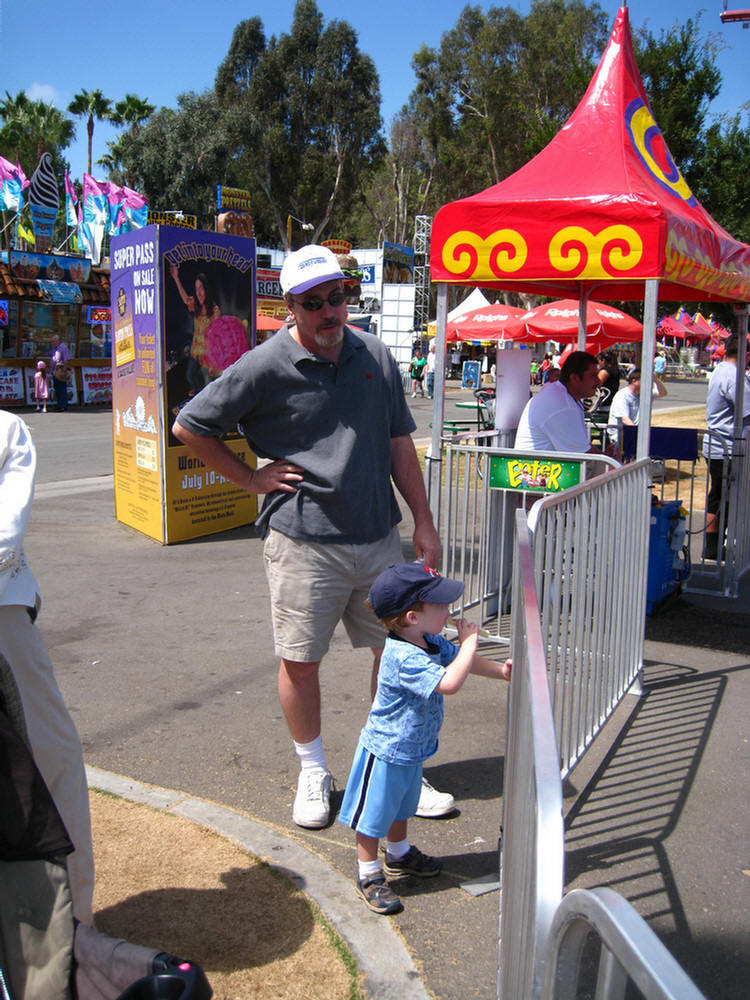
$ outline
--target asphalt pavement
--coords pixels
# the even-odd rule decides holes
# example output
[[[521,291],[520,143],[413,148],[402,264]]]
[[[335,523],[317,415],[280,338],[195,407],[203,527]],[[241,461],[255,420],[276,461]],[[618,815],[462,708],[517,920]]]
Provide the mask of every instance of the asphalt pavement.
[[[180,793],[243,817],[304,849],[353,887],[356,868],[351,833],[335,821],[322,831],[300,831],[290,818],[298,768],[279,708],[261,544],[249,527],[165,548],[113,519],[111,411],[80,409],[61,414],[24,412],[38,449],[37,491],[25,549],[44,596],[39,625],[52,656],[59,682],[81,734],[87,764],[98,770]],[[567,784],[567,888],[608,884],[632,901],[711,1000],[749,996],[750,837],[747,821],[747,784],[750,753],[750,590],[736,601],[682,596],[647,622],[644,698],[627,698]],[[426,775],[436,787],[453,792],[459,810],[443,820],[413,820],[409,838],[426,852],[444,858],[444,874],[426,885],[403,885],[404,912],[392,920],[429,991],[442,998],[495,998],[498,892],[474,895],[472,881],[496,874],[505,742],[505,685],[472,676],[459,694],[448,700],[439,751],[427,764]],[[322,671],[325,749],[340,795],[368,706],[369,659],[337,632]],[[417,439],[429,436],[430,403],[410,399],[418,424]],[[669,385],[672,406],[698,405],[682,386]],[[410,557],[410,526],[403,522],[404,557]],[[363,935],[380,920],[366,911]],[[339,923],[349,920],[347,907],[337,910]],[[450,385],[449,398],[469,396]]]

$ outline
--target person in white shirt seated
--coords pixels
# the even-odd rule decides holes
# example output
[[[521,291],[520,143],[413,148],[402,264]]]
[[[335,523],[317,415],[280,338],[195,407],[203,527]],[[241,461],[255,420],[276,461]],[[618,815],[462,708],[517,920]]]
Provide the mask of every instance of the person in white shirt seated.
[[[547,382],[541,390],[530,399],[521,415],[515,439],[514,449],[524,451],[555,451],[577,453],[598,453],[591,443],[586,425],[582,401],[593,396],[598,388],[598,363],[594,356],[583,351],[573,351],[561,366],[559,381]]]
[[[641,369],[635,368],[628,374],[628,384],[614,395],[610,408],[608,426],[608,434],[612,443],[619,444],[620,428],[624,426],[638,426],[640,415]],[[663,397],[667,395],[667,390],[659,375],[655,373],[652,393],[653,397]]]

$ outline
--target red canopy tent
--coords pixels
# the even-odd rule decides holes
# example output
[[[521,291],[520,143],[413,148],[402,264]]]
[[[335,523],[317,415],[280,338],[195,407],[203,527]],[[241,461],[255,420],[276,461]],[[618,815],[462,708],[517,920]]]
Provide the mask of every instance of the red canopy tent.
[[[669,300],[750,300],[750,247],[733,239],[699,204],[680,172],[651,113],[632,50],[627,6],[619,10],[608,46],[584,96],[571,118],[544,150],[509,178],[475,195],[441,207],[432,224],[430,265],[432,281],[518,289],[546,296],[579,295],[582,286],[598,288],[598,296],[615,301],[643,299],[645,280],[659,279],[659,297]]]
[[[691,338],[698,340],[706,339],[711,335],[704,332],[693,323],[689,316],[686,315],[680,319],[676,316],[668,315],[661,320],[657,328],[660,336],[669,336],[677,339],[684,340]]]
[[[584,97],[564,127],[537,156],[507,179],[477,194],[442,206],[431,225],[430,277],[438,286],[438,342],[444,335],[448,284],[481,285],[549,296],[571,296],[585,301],[596,288],[597,296],[612,301],[645,299],[643,371],[644,383],[651,381],[658,299],[750,302],[750,247],[733,239],[700,205],[675,164],[650,109],[633,54],[627,6],[619,8],[610,40]],[[638,457],[647,457],[650,395],[645,395],[638,441]],[[439,455],[439,429],[442,425],[442,395],[437,392],[431,454]]]

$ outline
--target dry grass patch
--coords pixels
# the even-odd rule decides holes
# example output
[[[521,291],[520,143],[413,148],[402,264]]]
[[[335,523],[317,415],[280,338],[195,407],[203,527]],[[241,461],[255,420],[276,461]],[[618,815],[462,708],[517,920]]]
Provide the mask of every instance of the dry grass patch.
[[[218,1000],[362,1000],[353,960],[342,942],[311,901],[287,879],[234,844],[184,818],[94,791],[90,792],[97,872],[94,908],[97,928],[105,934],[196,961],[202,966]]]
[[[661,426],[702,430],[706,430],[705,411],[704,405],[676,410],[652,410],[652,426]]]

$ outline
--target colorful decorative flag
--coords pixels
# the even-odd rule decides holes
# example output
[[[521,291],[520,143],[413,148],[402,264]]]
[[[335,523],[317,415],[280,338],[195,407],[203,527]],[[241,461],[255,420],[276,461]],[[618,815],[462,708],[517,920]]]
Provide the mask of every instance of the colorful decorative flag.
[[[124,187],[125,197],[124,209],[125,213],[125,222],[121,231],[125,232],[137,229],[142,228],[147,224],[148,210],[148,201],[146,197],[131,189]]]
[[[109,223],[108,183],[96,181],[91,175],[84,173],[83,178],[82,205],[82,217],[78,232],[79,239],[90,258],[95,265],[101,261],[101,248],[104,235]]]
[[[108,183],[96,181],[91,175],[83,173],[83,191],[82,195],[83,209],[83,222],[107,226],[109,221]]]
[[[125,200],[124,188],[121,187],[112,182],[108,182],[105,186],[107,191],[109,220],[108,225],[109,236],[116,235],[122,231],[122,226],[125,220],[124,206]]]
[[[31,182],[27,178],[22,169],[18,160],[17,159],[16,168],[16,174],[21,181],[22,189],[24,191],[30,186]]]
[[[100,223],[90,222],[83,221],[78,230],[78,238],[82,249],[88,256],[94,265],[99,265],[101,258],[101,248],[106,226]]]
[[[78,226],[78,217],[77,212],[78,200],[75,188],[66,170],[64,174],[64,182],[66,209],[66,222],[67,226],[74,228]]]
[[[33,232],[25,228],[22,223],[18,222],[17,231],[19,237],[23,239],[32,246],[35,245],[35,237]]]
[[[23,207],[24,202],[23,191],[29,184],[20,167],[0,156],[0,210],[18,213]]]

